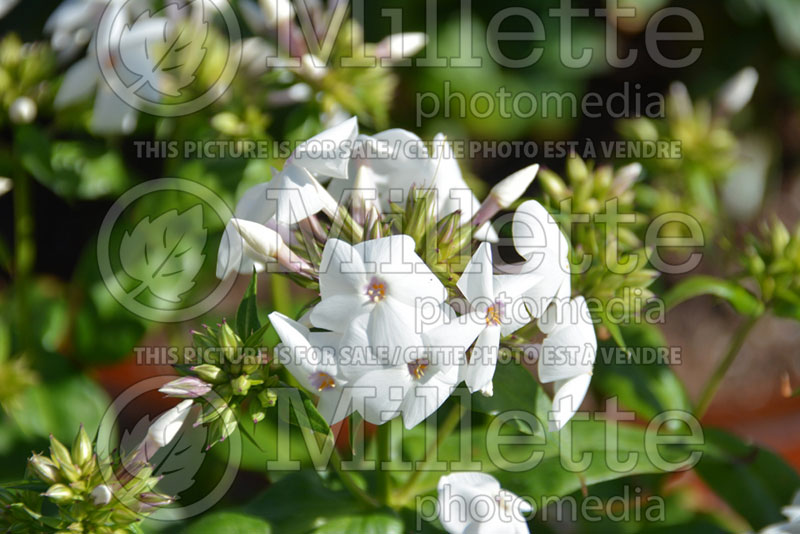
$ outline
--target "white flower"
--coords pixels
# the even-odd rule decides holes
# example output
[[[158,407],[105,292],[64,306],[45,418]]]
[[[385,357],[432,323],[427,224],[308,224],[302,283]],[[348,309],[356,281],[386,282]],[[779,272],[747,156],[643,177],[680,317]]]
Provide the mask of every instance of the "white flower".
[[[37,107],[35,102],[30,97],[22,96],[15,99],[12,103],[9,109],[9,117],[14,124],[29,124],[35,119],[37,112]]]
[[[449,534],[530,534],[524,514],[532,512],[532,506],[523,499],[501,487],[496,479],[488,474],[476,472],[472,473],[462,472],[444,476],[439,480],[438,487],[439,521]]]
[[[533,318],[539,318],[555,296],[568,297],[570,293],[569,243],[555,220],[540,203],[534,200],[529,200],[520,205],[514,215],[512,223],[513,242],[516,250],[525,259],[524,263],[512,265],[499,265],[497,269],[506,274],[498,275],[496,283],[504,291],[510,294],[521,293]]]
[[[87,45],[92,37],[103,12],[110,0],[65,0],[54,10],[45,23],[45,32],[51,34],[51,47],[58,52],[61,59],[73,56],[78,50]]]
[[[353,246],[337,239],[329,239],[324,248],[319,272],[321,300],[311,312],[310,320],[317,327],[343,333],[357,316],[367,315],[367,334],[371,346],[391,351],[414,345],[418,339],[414,330],[417,307],[422,302],[441,304],[445,300],[446,292],[442,284],[415,252],[415,241],[409,235],[396,235],[362,242]]]
[[[787,506],[782,509],[782,513],[787,517],[788,521],[783,523],[772,525],[762,530],[760,534],[800,534],[800,491],[794,497],[791,505]]]
[[[470,312],[444,328],[456,328],[469,343],[477,338],[467,365],[465,380],[470,392],[482,391],[486,394],[492,393],[492,380],[496,366],[501,337],[511,334],[529,322],[527,316],[520,321],[518,310],[514,310],[517,295],[507,294],[501,285],[496,283],[493,271],[491,245],[483,242],[469,262],[458,282],[457,286],[470,304]]]
[[[185,376],[172,381],[159,388],[159,392],[171,397],[184,398],[195,398],[204,396],[211,391],[212,386],[199,378],[190,376]]]
[[[149,427],[146,438],[138,449],[143,452],[147,461],[155,454],[157,450],[169,444],[177,435],[192,410],[193,402],[191,399],[187,399],[160,415]]]
[[[325,332],[312,332],[304,325],[287,317],[279,312],[274,312],[269,315],[270,321],[281,339],[282,345],[276,348],[275,353],[279,355],[279,360],[304,388],[319,396],[318,410],[330,425],[336,424],[352,412],[351,392],[347,380],[340,371],[337,364],[337,353],[342,335],[337,333]]]
[[[374,424],[382,424],[402,414],[404,425],[409,429],[414,427],[435,412],[451,394],[461,379],[460,372],[466,360],[465,354],[470,342],[464,340],[457,330],[437,328],[455,314],[447,304],[441,306],[441,314],[420,327],[421,332],[413,331],[409,325],[399,324],[394,327],[406,329],[405,336],[407,344],[399,351],[383,351],[373,348],[368,335],[368,318],[363,315],[354,321],[343,337],[341,344],[342,350],[347,350],[350,357],[344,365],[339,365],[342,371],[352,382],[352,396],[358,410],[367,422]]]
[[[722,110],[731,115],[735,114],[745,107],[751,99],[757,85],[759,77],[758,73],[754,67],[746,67],[740,71],[723,85],[718,94],[718,104]]]
[[[551,430],[560,430],[573,416],[583,401],[590,383],[597,350],[597,342],[593,324],[585,300],[579,296],[572,300],[557,299],[553,302],[539,321],[539,328],[546,336],[543,342],[538,364],[539,379],[543,383],[553,382],[555,391],[553,402],[553,413],[554,419],[551,423]]]
[[[86,99],[95,92],[95,100],[90,128],[96,134],[127,134],[132,132],[136,125],[138,112],[115,93],[108,84],[100,69],[95,46],[89,45],[86,57],[73,64],[66,73],[54,101],[55,109],[62,109]],[[105,38],[119,41],[120,49],[112,51],[114,63],[124,64],[134,72],[146,72],[153,69],[153,60],[138,52],[144,42],[157,38],[167,30],[168,19],[156,17],[148,20],[146,24],[139,23],[129,26],[125,39],[119,39],[127,22],[126,11],[121,11]],[[90,9],[96,2],[74,2],[76,10]],[[157,90],[148,86],[142,88],[139,92],[150,91],[155,95]],[[135,61],[140,64],[131,64]],[[123,63],[122,56],[126,58]]]

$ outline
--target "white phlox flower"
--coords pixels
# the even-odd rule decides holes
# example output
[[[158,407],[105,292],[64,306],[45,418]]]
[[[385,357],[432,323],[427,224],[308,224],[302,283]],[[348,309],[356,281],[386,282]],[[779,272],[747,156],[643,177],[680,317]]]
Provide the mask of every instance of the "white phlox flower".
[[[495,478],[488,474],[477,472],[458,472],[441,477],[438,484],[438,503],[439,521],[449,534],[530,534],[525,515],[534,511],[528,502],[511,492],[503,489]]]
[[[348,381],[339,369],[337,362],[340,343],[342,335],[331,332],[312,332],[304,325],[287,317],[279,312],[274,312],[269,315],[270,322],[283,342],[274,350],[279,360],[300,383],[306,389],[319,397],[318,410],[330,425],[336,424],[352,413],[351,390],[348,386]]]
[[[787,518],[786,522],[781,523],[769,526],[762,530],[760,534],[800,534],[800,492],[797,492],[794,497],[791,505],[784,507],[782,510],[783,515]]]
[[[597,342],[593,324],[585,299],[579,296],[571,300],[557,299],[553,302],[539,321],[538,327],[546,336],[542,344],[538,365],[539,380],[543,383],[553,383],[555,390],[551,423],[551,430],[560,430],[574,415],[583,401],[590,385],[597,349]]]

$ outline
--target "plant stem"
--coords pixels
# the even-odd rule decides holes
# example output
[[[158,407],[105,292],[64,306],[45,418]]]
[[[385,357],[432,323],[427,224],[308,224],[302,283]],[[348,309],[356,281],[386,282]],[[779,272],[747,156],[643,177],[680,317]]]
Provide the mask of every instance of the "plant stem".
[[[730,342],[726,354],[713,373],[706,384],[696,408],[695,413],[698,418],[702,418],[707,411],[724,377],[739,353],[747,337],[760,318],[760,316],[754,316],[747,319],[745,324],[738,328]]]
[[[378,456],[376,469],[377,473],[377,496],[379,501],[383,504],[388,504],[391,493],[391,489],[390,470],[382,464],[391,460],[391,437],[390,422],[377,426],[377,456]]]
[[[449,437],[459,424],[466,412],[466,403],[462,401],[457,409],[455,408],[450,411],[439,429],[436,441],[429,446],[426,452],[423,464],[420,468],[415,470],[398,492],[397,501],[401,503],[405,502],[412,494],[421,476],[426,472],[426,468],[430,462],[432,457],[436,455],[443,442]]]
[[[28,175],[23,169],[19,168],[15,176],[13,194],[15,242],[14,253],[14,277],[18,309],[17,326],[22,344],[25,349],[31,348],[32,344],[30,337],[28,300],[27,287],[35,259],[34,219],[31,207],[30,180]]]
[[[345,487],[350,493],[360,501],[368,506],[376,508],[380,507],[380,503],[371,496],[363,489],[358,485],[349,472],[345,471],[342,467],[342,459],[334,443],[331,459],[331,464]]]
[[[270,274],[270,284],[272,305],[272,309],[286,314],[291,314],[290,305],[291,299],[288,282],[288,279],[284,276],[276,274]]]

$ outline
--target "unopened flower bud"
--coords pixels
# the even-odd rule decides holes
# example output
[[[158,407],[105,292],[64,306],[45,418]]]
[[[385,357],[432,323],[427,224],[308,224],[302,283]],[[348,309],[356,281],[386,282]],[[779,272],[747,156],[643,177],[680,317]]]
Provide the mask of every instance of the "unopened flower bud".
[[[586,181],[589,176],[589,170],[583,159],[573,153],[568,157],[566,165],[566,173],[572,183],[581,183]]]
[[[231,386],[235,395],[241,395],[243,396],[247,394],[250,388],[251,384],[250,380],[245,375],[241,375],[231,380]]]
[[[93,489],[90,495],[95,506],[103,506],[107,504],[111,501],[113,495],[111,490],[108,486],[104,484],[100,484]]]
[[[174,498],[170,496],[154,492],[144,492],[139,495],[139,500],[143,503],[148,505],[157,507],[166,506],[174,502]]]
[[[322,60],[311,54],[304,54],[301,58],[301,62],[299,71],[301,75],[310,80],[321,80],[329,71]]]
[[[541,169],[538,173],[539,181],[542,185],[546,193],[556,201],[559,202],[570,195],[569,190],[562,178],[552,171],[548,169]]]
[[[376,44],[375,51],[375,57],[386,60],[385,62],[396,62],[413,56],[424,48],[427,44],[427,34],[420,32],[409,32],[389,35]]]
[[[0,177],[0,196],[1,196],[10,191],[13,187],[13,183],[11,179],[6,177]]]
[[[186,376],[172,381],[166,384],[159,389],[160,392],[172,397],[183,398],[197,398],[206,395],[212,388],[210,384],[196,377]]]
[[[41,494],[57,503],[66,503],[74,500],[75,496],[71,489],[67,486],[63,484],[54,484],[48,488],[47,493]]]
[[[50,446],[51,458],[57,462],[61,466],[62,470],[71,480],[73,478],[77,479],[76,473],[77,469],[72,462],[72,458],[70,453],[66,446],[65,446],[51,434],[50,437]]]
[[[670,112],[676,116],[676,118],[686,118],[692,115],[694,111],[694,107],[691,100],[688,90],[684,84],[680,82],[673,82],[669,87],[669,92],[668,107],[670,108]]]
[[[73,443],[71,454],[73,461],[76,466],[83,467],[91,460],[93,453],[93,448],[91,440],[85,430],[83,425],[81,424],[78,432]]]
[[[309,272],[310,268],[305,261],[295,255],[285,243],[278,233],[264,225],[243,219],[231,219],[230,224],[232,224],[244,241],[248,252],[253,255],[255,260],[265,263],[272,263],[276,262],[293,272],[302,273]]]
[[[9,117],[12,123],[17,124],[29,124],[36,118],[37,112],[37,107],[35,102],[28,97],[22,96],[13,101],[9,109]]]
[[[228,379],[228,375],[218,366],[210,364],[201,364],[190,368],[191,371],[204,381],[213,384],[220,384],[226,382]]]
[[[29,459],[28,463],[34,474],[43,481],[49,484],[53,484],[58,482],[62,479],[57,465],[48,458],[41,455],[35,454]]]
[[[497,201],[501,209],[506,209],[522,196],[534,180],[538,172],[539,168],[539,164],[533,164],[518,171],[508,176],[493,187],[490,192],[490,196],[493,196]]]
[[[642,173],[642,167],[640,163],[636,162],[622,167],[617,170],[609,192],[609,197],[619,197],[623,193],[629,189]]]
[[[146,442],[153,445],[157,448],[164,447],[174,439],[191,411],[193,401],[189,399],[183,401],[160,416],[156,420],[149,428],[147,433]]]
[[[725,83],[718,94],[718,104],[721,111],[729,115],[735,114],[745,107],[751,99],[757,85],[759,77],[758,73],[754,67],[746,67],[740,71],[732,78]]]
[[[258,393],[257,397],[262,406],[266,408],[273,407],[277,404],[277,394],[275,390],[271,389],[267,389]]]

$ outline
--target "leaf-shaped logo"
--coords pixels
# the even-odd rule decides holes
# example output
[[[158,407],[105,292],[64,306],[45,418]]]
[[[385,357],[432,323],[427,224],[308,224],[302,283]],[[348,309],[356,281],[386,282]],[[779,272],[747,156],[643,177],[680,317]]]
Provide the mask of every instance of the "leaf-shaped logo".
[[[205,45],[209,31],[209,25],[206,19],[206,0],[193,0],[182,5],[174,2],[167,5],[155,13],[148,10],[140,14],[133,23],[123,27],[119,41],[119,55],[125,67],[139,77],[129,89],[134,92],[147,86],[163,95],[174,97],[181,96],[182,90],[194,81],[196,72],[207,52]],[[170,76],[169,83],[164,80],[165,74]]]
[[[207,237],[207,231],[203,226],[203,206],[198,204],[180,214],[177,210],[169,211],[152,220],[148,217],[142,219],[130,233],[125,232],[120,245],[120,260],[124,271],[140,283],[128,294],[128,298],[135,298],[147,289],[156,297],[170,303],[181,303],[181,297],[195,285],[194,279],[202,266],[205,256],[203,252]]]

